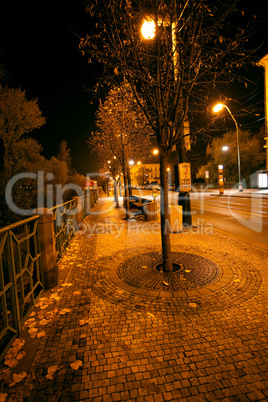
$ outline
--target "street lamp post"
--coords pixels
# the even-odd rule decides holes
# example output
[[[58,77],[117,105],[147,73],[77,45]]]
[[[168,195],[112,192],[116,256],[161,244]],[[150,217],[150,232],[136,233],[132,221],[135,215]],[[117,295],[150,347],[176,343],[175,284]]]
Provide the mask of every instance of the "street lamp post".
[[[226,109],[232,118],[235,124],[236,129],[237,143],[237,151],[238,165],[238,169],[239,187],[239,192],[241,192],[243,191],[243,187],[241,181],[241,175],[240,162],[240,158],[239,139],[239,130],[237,122],[229,108],[224,104],[218,103],[213,109],[214,112],[218,112],[224,108]]]

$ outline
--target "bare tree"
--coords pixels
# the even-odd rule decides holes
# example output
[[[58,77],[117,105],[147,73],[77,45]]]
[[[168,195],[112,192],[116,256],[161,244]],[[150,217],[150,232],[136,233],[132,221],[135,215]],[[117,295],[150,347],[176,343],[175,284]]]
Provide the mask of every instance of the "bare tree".
[[[91,0],[87,10],[96,24],[89,35],[80,41],[81,50],[89,55],[89,60],[95,59],[102,64],[104,71],[104,83],[108,84],[124,78],[128,81],[137,102],[143,110],[156,137],[159,150],[161,186],[161,233],[164,271],[172,271],[170,235],[166,225],[169,220],[167,181],[166,173],[168,156],[175,145],[182,143],[186,122],[205,112],[212,99],[219,94],[222,87],[228,85],[238,78],[237,68],[249,60],[250,52],[246,49],[248,40],[242,11],[235,8],[237,2],[233,0],[216,1],[208,0]],[[146,41],[141,33],[141,29],[144,19],[154,24],[156,34]],[[234,26],[237,21],[245,26],[242,27]],[[145,104],[140,100],[145,98]]]
[[[150,143],[149,139],[150,129],[148,122],[142,110],[138,104],[128,84],[124,83],[111,89],[108,94],[105,101],[100,103],[96,116],[96,122],[97,130],[91,136],[89,140],[89,144],[100,156],[103,163],[107,163],[108,159],[119,161],[123,172],[125,195],[126,216],[128,219],[128,202],[130,187],[128,169],[129,171],[129,158],[135,158],[136,156],[145,155],[150,151]]]

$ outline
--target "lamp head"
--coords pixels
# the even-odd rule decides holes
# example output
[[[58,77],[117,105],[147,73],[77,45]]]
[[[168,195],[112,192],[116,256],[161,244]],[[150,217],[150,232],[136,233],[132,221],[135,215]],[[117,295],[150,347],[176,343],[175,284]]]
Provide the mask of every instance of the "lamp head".
[[[156,26],[154,21],[151,19],[146,19],[143,23],[141,29],[142,36],[146,39],[153,39],[155,35]]]
[[[218,103],[218,104],[214,106],[213,111],[216,113],[223,109],[224,105],[220,103]]]

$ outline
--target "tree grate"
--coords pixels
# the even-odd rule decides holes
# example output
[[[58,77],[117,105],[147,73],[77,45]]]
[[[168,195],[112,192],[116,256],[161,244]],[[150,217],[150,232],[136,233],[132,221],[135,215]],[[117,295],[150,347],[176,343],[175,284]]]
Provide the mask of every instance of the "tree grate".
[[[136,256],[129,259],[120,264],[117,269],[117,274],[124,282],[133,287],[153,290],[176,291],[201,288],[213,283],[220,279],[222,275],[222,270],[218,264],[207,258],[193,254],[178,252],[172,252],[172,262],[176,268],[172,273],[161,272],[162,257],[161,253],[151,252],[147,252]]]

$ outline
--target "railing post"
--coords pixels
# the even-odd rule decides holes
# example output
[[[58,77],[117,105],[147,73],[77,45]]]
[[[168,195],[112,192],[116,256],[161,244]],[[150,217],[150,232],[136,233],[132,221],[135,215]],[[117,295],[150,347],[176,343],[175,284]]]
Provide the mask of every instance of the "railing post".
[[[77,211],[76,216],[77,214],[77,225],[82,222],[82,201],[80,197],[78,196],[74,196],[73,199],[74,200],[76,201],[76,205]]]
[[[54,217],[53,212],[45,208],[40,208],[35,211],[39,215],[38,234],[41,256],[41,265],[44,277],[44,285],[46,289],[48,289],[58,285],[58,279],[59,273],[57,263],[55,242],[53,221]]]

